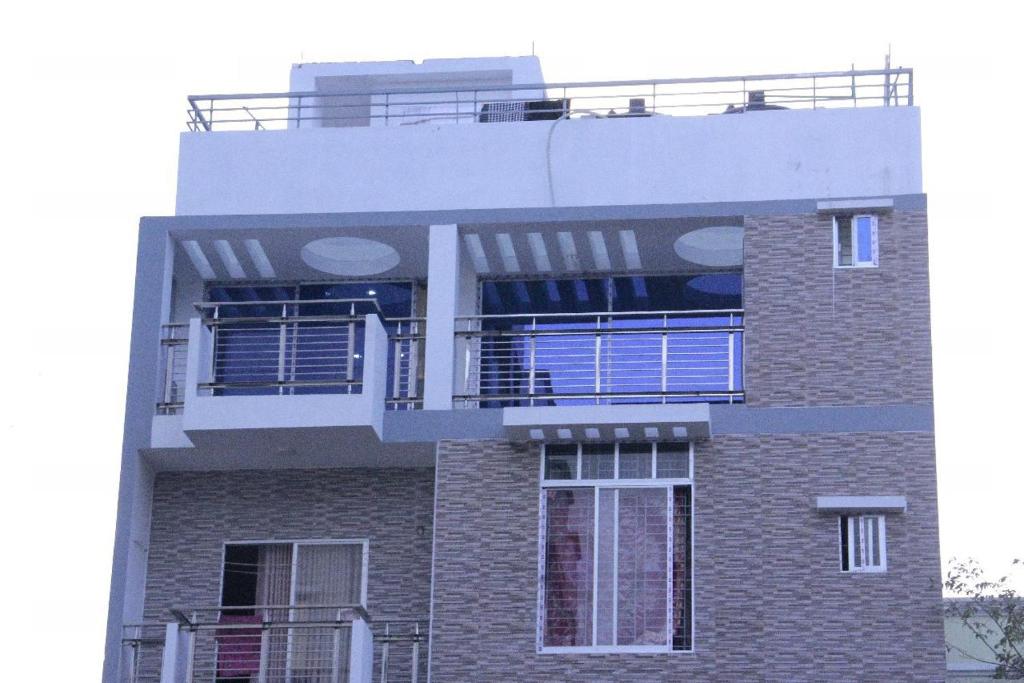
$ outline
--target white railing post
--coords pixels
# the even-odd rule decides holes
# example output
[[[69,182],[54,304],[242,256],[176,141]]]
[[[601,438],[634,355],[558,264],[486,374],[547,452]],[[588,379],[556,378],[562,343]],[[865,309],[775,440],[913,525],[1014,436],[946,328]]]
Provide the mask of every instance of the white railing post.
[[[380,683],[388,683],[388,674],[390,647],[390,624],[386,623],[384,625],[384,637],[382,643],[381,652]]]
[[[177,672],[179,657],[178,647],[179,645],[179,624],[175,623],[167,623],[165,630],[165,639],[161,666],[160,683],[179,683]]]
[[[214,375],[214,334],[203,322],[201,318],[194,318],[190,320],[186,356],[186,372],[185,385],[182,400],[186,419],[190,412],[189,405],[199,394],[199,385],[210,381]]]
[[[349,659],[349,683],[372,683],[373,655],[373,636],[366,621],[362,618],[356,618],[352,620]]]
[[[279,395],[285,394],[284,383],[286,377],[285,373],[287,346],[287,322],[282,321],[279,327],[279,342],[277,372],[277,380],[279,384],[278,391]],[[283,319],[287,317],[287,304],[283,305],[281,314]]]
[[[410,399],[419,398],[420,394],[418,384],[418,365],[419,347],[420,343],[417,337],[421,334],[419,321],[410,322],[408,329],[412,337],[409,341],[407,371],[408,376],[407,383],[407,397]]]
[[[528,392],[530,396],[529,404],[534,406],[534,400],[533,395],[535,391],[536,365],[536,318],[534,317],[531,324],[531,331],[529,337],[529,359],[528,382]]]
[[[412,646],[412,657],[410,683],[418,683],[419,665],[419,646],[420,638],[419,623],[417,622],[414,626],[414,630]]]
[[[342,640],[342,614],[340,608],[336,617],[336,622],[333,630],[333,634],[331,676],[331,683],[342,683],[341,678],[341,674],[342,664],[341,660]]]
[[[258,671],[258,683],[267,683],[269,674],[269,658],[270,630],[264,622],[261,632],[260,651],[260,657]]]

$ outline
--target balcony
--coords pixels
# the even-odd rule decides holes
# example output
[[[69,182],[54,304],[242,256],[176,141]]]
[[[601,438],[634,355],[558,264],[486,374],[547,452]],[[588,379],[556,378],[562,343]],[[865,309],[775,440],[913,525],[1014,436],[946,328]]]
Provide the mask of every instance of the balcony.
[[[380,442],[384,409],[411,409],[421,406],[422,390],[419,378],[424,319],[411,318],[383,320],[373,300],[311,300],[214,303],[196,305],[202,315],[186,325],[164,325],[162,344],[161,390],[156,407],[153,436],[154,447],[180,447],[182,430],[194,446],[222,450],[274,448],[281,430],[305,430],[307,437],[325,443],[337,443],[339,436]],[[289,448],[289,439],[284,439],[277,447]]]
[[[288,605],[200,609],[187,612],[175,610],[176,623],[125,626],[122,642],[122,683],[217,683],[224,681],[335,683],[368,683],[372,680],[417,682],[425,663],[426,630],[418,621],[406,620],[373,623],[362,605],[324,606],[304,606]]]
[[[464,357],[462,383],[463,391],[452,397],[456,406],[468,408],[698,403],[736,403],[743,402],[743,310],[704,311],[622,312],[603,314],[547,314],[466,316],[457,319],[457,345]]]

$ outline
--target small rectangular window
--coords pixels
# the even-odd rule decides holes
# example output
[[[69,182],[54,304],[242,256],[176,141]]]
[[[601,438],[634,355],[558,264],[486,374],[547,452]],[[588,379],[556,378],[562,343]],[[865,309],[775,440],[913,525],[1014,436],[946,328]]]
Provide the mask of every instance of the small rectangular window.
[[[833,218],[834,238],[834,266],[838,268],[869,267],[878,267],[878,223],[877,216],[871,215],[855,215],[853,216],[837,216]]]
[[[841,570],[845,572],[884,572],[887,568],[885,537],[885,520],[884,515],[867,514],[863,515],[840,516]]]

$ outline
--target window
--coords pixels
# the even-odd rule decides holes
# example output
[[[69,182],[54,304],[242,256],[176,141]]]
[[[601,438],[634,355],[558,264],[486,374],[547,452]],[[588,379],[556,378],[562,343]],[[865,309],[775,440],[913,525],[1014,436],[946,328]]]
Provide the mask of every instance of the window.
[[[834,238],[834,264],[835,268],[860,267],[878,267],[878,225],[877,216],[869,215],[855,215],[851,216],[837,216],[833,218]]]
[[[332,673],[344,673],[348,658],[349,639],[345,638],[336,643],[334,630],[317,624],[335,619],[337,607],[366,604],[367,540],[250,543],[230,543],[225,546],[222,579],[222,598],[219,622],[227,627],[216,631],[216,682],[255,681],[261,671],[270,671],[270,679],[322,683],[333,680]],[[279,626],[264,632],[259,627],[265,622],[276,622]],[[304,624],[296,629],[287,625],[291,623]]]
[[[250,609],[254,606],[313,605],[341,605],[366,604],[366,577],[367,541],[301,541],[252,544],[248,543],[230,543],[225,546],[222,582],[222,607],[241,606]]]
[[[692,649],[692,448],[688,443],[546,445],[542,459],[538,652],[654,652]]]
[[[885,537],[885,516],[876,514],[840,516],[841,568],[843,572],[885,572],[887,567]]]

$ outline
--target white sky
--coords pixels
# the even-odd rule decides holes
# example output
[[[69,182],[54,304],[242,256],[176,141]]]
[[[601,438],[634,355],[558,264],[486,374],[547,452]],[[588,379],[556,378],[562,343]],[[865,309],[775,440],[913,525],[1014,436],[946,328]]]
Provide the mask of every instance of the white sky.
[[[890,42],[895,65],[912,66],[923,123],[925,188],[930,200],[932,306],[942,556],[973,556],[998,573],[1024,554],[1021,506],[1024,454],[1016,437],[1024,382],[1016,309],[1024,241],[1017,203],[1024,159],[1020,24],[1001,3],[787,2],[655,3],[489,2],[285,3],[201,2],[10,2],[0,25],[3,77],[0,275],[8,298],[0,341],[7,390],[1,394],[0,429],[5,468],[0,487],[7,573],[13,570],[4,625],[20,643],[13,670],[35,661],[35,674],[10,680],[98,679],[113,538],[138,217],[173,213],[177,146],[189,93],[285,90],[291,62],[367,60],[529,54],[533,40],[548,81],[699,76],[880,67]]]

